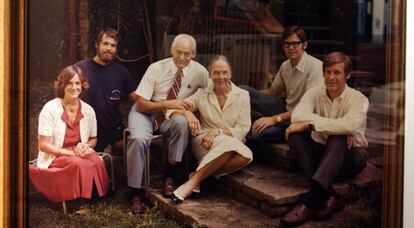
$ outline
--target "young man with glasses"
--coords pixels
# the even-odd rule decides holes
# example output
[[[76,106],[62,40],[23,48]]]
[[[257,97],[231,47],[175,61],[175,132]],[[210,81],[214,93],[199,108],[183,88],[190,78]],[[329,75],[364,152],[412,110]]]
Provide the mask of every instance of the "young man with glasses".
[[[248,141],[251,146],[259,145],[265,143],[276,143],[285,141],[284,136],[285,130],[289,124],[291,114],[293,109],[298,103],[304,93],[309,89],[316,86],[323,85],[322,62],[319,60],[307,54],[305,50],[308,44],[305,31],[300,27],[296,26],[292,26],[287,28],[282,34],[282,45],[285,55],[289,59],[283,62],[269,89],[259,90],[246,86],[241,86],[241,88],[246,89],[250,94],[252,110],[260,113],[263,117],[259,118],[253,123],[251,131],[248,136]],[[280,96],[286,94],[286,98],[284,102]]]

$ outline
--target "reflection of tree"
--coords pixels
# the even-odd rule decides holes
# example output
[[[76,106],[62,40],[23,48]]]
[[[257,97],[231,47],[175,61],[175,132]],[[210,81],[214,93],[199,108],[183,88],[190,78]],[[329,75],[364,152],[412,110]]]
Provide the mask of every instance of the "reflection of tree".
[[[243,20],[256,20],[257,15],[259,15],[264,11],[266,6],[268,3],[268,1],[248,0],[218,0],[217,6],[218,8],[218,16],[226,17]]]
[[[171,34],[185,33],[194,35],[202,32],[203,24],[206,21],[210,7],[208,7],[209,3],[204,0],[181,0],[177,1],[172,1],[168,4],[172,9],[167,22],[167,26],[166,33]]]

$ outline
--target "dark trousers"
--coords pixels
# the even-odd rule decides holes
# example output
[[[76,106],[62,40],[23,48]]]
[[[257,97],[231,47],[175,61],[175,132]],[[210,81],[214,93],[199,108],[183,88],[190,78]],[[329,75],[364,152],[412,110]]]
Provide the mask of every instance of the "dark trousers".
[[[275,115],[286,112],[286,105],[280,98],[264,94],[258,90],[241,84],[240,88],[247,90],[249,92],[251,107],[252,110],[257,112],[266,117]],[[247,137],[247,139],[254,147],[254,144],[273,143],[279,143],[285,141],[284,137],[286,128],[289,126],[289,122],[282,122],[277,125],[270,127],[266,129],[260,133],[254,133],[250,132]]]
[[[288,140],[290,148],[293,152],[296,159],[308,179],[318,182],[326,191],[331,187],[332,181],[353,178],[362,171],[366,164],[366,152],[364,148],[355,148],[347,149],[347,135],[333,135],[329,136],[325,145],[315,142],[311,137],[309,132],[302,132],[300,133],[294,133],[290,135]]]

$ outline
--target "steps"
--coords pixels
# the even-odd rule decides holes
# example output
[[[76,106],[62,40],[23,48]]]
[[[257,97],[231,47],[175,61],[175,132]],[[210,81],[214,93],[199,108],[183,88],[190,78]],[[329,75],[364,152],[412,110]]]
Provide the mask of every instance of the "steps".
[[[175,218],[188,225],[193,226],[204,225],[210,227],[272,227],[280,225],[279,218],[285,214],[296,203],[299,198],[308,188],[308,182],[300,172],[293,172],[255,163],[235,173],[223,177],[219,180],[206,180],[202,187],[202,196],[198,199],[187,199],[181,204],[177,206],[172,204],[171,200],[164,198],[161,194],[162,178],[154,181],[149,197],[152,202],[170,216]],[[357,224],[372,223],[372,212],[364,205],[359,203],[359,199],[365,194],[370,195],[374,192],[378,193],[381,186],[382,170],[376,165],[369,162],[365,170],[357,177],[351,181],[335,183],[334,188],[344,198],[347,203],[345,210],[328,220],[321,222],[308,222],[300,227],[344,227],[344,224],[350,224],[345,227],[353,227]]]

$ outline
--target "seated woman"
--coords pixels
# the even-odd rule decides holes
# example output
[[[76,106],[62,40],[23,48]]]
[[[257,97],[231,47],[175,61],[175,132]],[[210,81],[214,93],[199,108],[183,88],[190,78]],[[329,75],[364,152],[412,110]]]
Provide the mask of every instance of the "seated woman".
[[[39,151],[37,161],[37,167],[29,166],[29,175],[35,187],[48,199],[53,202],[59,202],[71,200],[79,198],[91,198],[93,188],[95,188],[98,195],[103,197],[106,193],[108,188],[109,180],[103,161],[95,152],[93,148],[97,142],[96,138],[97,130],[95,113],[91,106],[82,101],[79,97],[89,86],[84,75],[78,67],[72,65],[64,68],[59,75],[55,84],[55,90],[57,97],[44,105],[39,116],[38,135],[38,143]]]
[[[191,111],[179,110],[174,112],[173,115],[183,114],[188,120],[190,132],[193,136],[192,143],[192,150],[198,160],[199,164],[195,172],[190,175],[190,179],[175,191],[172,199],[177,204],[181,203],[188,196],[193,192],[199,192],[200,183],[206,178],[211,175],[218,177],[228,174],[242,168],[252,161],[252,152],[243,143],[251,125],[249,96],[248,92],[239,88],[231,82],[231,67],[226,57],[220,55],[214,57],[211,61],[209,67],[210,77],[213,83],[204,89],[200,89],[193,95],[185,100],[193,105],[193,111],[200,111],[199,121]]]

